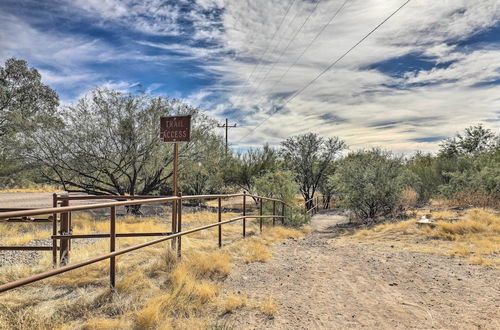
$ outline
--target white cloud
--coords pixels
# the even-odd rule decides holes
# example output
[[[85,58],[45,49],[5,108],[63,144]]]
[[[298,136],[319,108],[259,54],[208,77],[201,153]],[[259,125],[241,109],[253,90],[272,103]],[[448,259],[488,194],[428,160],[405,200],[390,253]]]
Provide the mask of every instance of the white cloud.
[[[277,143],[291,135],[312,131],[328,136],[340,135],[354,148],[380,146],[404,152],[416,149],[435,150],[438,144],[420,142],[422,138],[448,136],[471,124],[497,117],[500,106],[499,85],[481,86],[480,83],[500,78],[499,48],[483,45],[466,48],[459,46],[458,42],[500,22],[500,2],[496,0],[412,0],[407,6],[328,72],[240,143],[240,147],[260,145],[265,142]],[[231,132],[237,141],[267,117],[269,112],[306,84],[404,2],[404,0],[351,0],[282,81],[276,82],[345,0],[321,0],[318,8],[279,61],[280,54],[316,4],[311,1],[299,0],[295,2],[271,45],[271,39],[291,1],[247,0],[198,0],[194,1],[128,0],[66,0],[67,12],[97,19],[102,27],[128,28],[146,35],[143,39],[134,35],[137,44],[176,53],[185,61],[193,60],[204,63],[198,75],[218,77],[216,83],[192,92],[187,101],[208,110],[220,120],[231,111],[245,127]],[[118,88],[127,88],[132,82],[110,82],[98,72],[84,69],[86,63],[106,63],[122,59],[160,63],[170,59],[167,55],[150,56],[132,48],[124,52],[99,40],[61,34],[43,33],[13,17],[2,15],[0,58],[16,53],[48,67],[42,71],[45,81],[56,84],[81,84],[82,88],[109,83]],[[422,54],[443,65],[429,70],[409,71],[405,75],[392,77],[369,67],[375,63],[396,58],[408,54]],[[500,122],[489,121],[490,128],[500,130]],[[175,42],[165,41],[164,37],[175,37]],[[261,57],[263,61],[256,67]]]
[[[476,87],[472,85],[500,78],[499,48],[463,49],[453,44],[498,23],[500,19],[500,4],[497,0],[473,1],[461,0],[434,1],[414,0],[329,72],[239,143],[239,147],[255,146],[267,141],[276,143],[291,135],[312,131],[328,136],[339,135],[355,148],[371,146],[381,146],[407,153],[415,149],[436,150],[438,142],[418,142],[423,138],[449,136],[469,125],[494,117],[500,106],[499,85]],[[236,141],[265,119],[273,108],[303,86],[405,1],[399,0],[352,0],[281,82],[274,87],[276,81],[308,44],[343,1],[338,0],[322,1],[312,18],[298,36],[279,63],[274,63],[290,38],[306,18],[314,3],[299,1],[292,8],[282,28],[248,84],[247,81],[260,57],[265,52],[289,2],[254,1],[225,1],[223,21],[225,29],[223,44],[238,55],[233,58],[226,57],[206,68],[223,74],[220,83],[204,92],[197,92],[199,105],[219,109],[213,113],[220,117],[229,109],[235,109],[247,128],[235,131]],[[438,63],[456,62],[449,66],[409,73],[400,78],[388,76],[377,71],[366,69],[369,65],[407,54],[422,54],[432,58]],[[388,127],[376,127],[377,122],[396,122]],[[500,130],[499,122],[489,122],[490,128]],[[273,68],[265,82],[261,80],[274,64]]]
[[[131,27],[140,32],[153,35],[166,36],[177,36],[181,35],[186,36],[186,31],[190,28],[186,25],[188,20],[193,26],[196,32],[191,36],[197,39],[205,38],[215,39],[220,37],[219,29],[214,21],[215,19],[208,11],[221,8],[222,1],[215,1],[205,0],[192,3],[188,1],[140,0],[67,0],[67,4],[68,8],[75,8],[80,10],[92,17],[100,17],[103,25],[116,24],[120,24],[127,27]]]

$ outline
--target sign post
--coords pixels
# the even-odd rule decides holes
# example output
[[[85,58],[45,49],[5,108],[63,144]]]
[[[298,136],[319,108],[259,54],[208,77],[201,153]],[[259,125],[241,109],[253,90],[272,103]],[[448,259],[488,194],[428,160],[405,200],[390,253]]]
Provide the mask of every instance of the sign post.
[[[191,124],[191,115],[185,116],[160,117],[160,138],[163,142],[174,143],[173,173],[172,179],[173,177],[172,196],[178,196],[178,169],[179,147],[179,142],[190,142]],[[178,231],[177,220],[177,205],[176,201],[173,201],[172,206],[172,233],[176,233]],[[176,244],[176,239],[172,239],[172,247],[175,248]]]

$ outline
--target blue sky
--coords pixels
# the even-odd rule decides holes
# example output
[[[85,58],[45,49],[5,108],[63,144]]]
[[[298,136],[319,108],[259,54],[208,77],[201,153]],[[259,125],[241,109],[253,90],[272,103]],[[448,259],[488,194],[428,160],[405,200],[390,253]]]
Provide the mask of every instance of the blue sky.
[[[341,136],[353,149],[379,146],[401,152],[411,152],[415,150],[436,151],[439,141],[472,124],[482,123],[496,131],[500,129],[500,2],[496,0],[413,0],[374,34],[306,90],[283,106],[286,100],[354,44],[405,1],[401,0],[265,0],[187,0],[171,1],[149,0],[64,0],[44,1],[2,0],[0,4],[0,61],[13,57],[25,59],[42,73],[43,80],[58,92],[64,105],[73,102],[98,85],[125,91],[147,90],[151,94],[182,98],[220,120],[227,116],[242,127],[231,130],[233,146],[243,148],[268,142],[274,144],[292,135],[313,131],[325,136]],[[251,131],[269,116],[273,109],[281,109],[256,129]]]

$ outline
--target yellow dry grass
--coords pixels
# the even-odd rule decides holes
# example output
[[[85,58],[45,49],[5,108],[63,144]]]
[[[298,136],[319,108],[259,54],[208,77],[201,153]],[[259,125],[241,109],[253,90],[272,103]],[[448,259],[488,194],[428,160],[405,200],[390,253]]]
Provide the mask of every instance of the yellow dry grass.
[[[272,300],[265,300],[261,302],[260,306],[261,312],[265,315],[269,317],[274,317],[274,315],[278,312],[279,308],[277,304]]]
[[[434,226],[422,225],[417,225],[417,219],[412,219],[405,221],[381,224],[370,229],[361,230],[354,234],[355,238],[363,240],[374,240],[391,243],[413,251],[441,254],[467,258],[469,262],[485,266],[500,267],[500,214],[496,210],[475,208],[462,212],[445,210],[437,212],[432,212],[432,217],[435,221]]]
[[[238,309],[245,307],[247,303],[247,297],[243,295],[238,295],[232,294],[228,296],[224,299],[223,306],[223,311],[226,313],[231,313]]]
[[[40,186],[30,187],[24,187],[10,188],[0,189],[0,193],[26,193],[45,192],[59,192],[62,190],[61,189],[55,186],[47,185],[38,185]]]
[[[210,314],[222,307],[227,312],[247,306],[245,297],[220,297],[222,279],[230,273],[234,263],[264,261],[272,257],[268,245],[289,238],[300,238],[307,229],[299,230],[265,225],[263,235],[255,235],[259,232],[258,221],[247,221],[247,239],[242,239],[241,222],[223,226],[223,249],[217,247],[218,229],[214,228],[182,237],[183,256],[180,262],[170,247],[170,241],[136,251],[117,257],[117,278],[116,291],[112,293],[107,286],[109,273],[109,261],[103,261],[20,288],[0,294],[0,329],[204,329],[210,326],[213,319]],[[117,232],[152,231],[167,231],[169,225],[162,218],[148,218],[118,217],[117,222]],[[49,252],[35,266],[18,265],[0,267],[0,283],[5,283],[51,268]],[[70,262],[76,262],[107,252],[110,243],[106,238],[73,245]],[[109,232],[109,221],[97,220],[85,214],[73,214],[74,233]],[[34,224],[17,226],[8,228],[9,232],[24,241],[50,233],[49,229],[35,229],[35,233],[29,230],[38,227]],[[183,214],[183,221],[187,227],[216,222],[218,214],[204,212],[196,214]],[[152,238],[118,238],[118,248],[146,241]],[[275,305],[263,303],[260,311],[269,316],[274,313]],[[224,220],[236,214],[224,214]]]

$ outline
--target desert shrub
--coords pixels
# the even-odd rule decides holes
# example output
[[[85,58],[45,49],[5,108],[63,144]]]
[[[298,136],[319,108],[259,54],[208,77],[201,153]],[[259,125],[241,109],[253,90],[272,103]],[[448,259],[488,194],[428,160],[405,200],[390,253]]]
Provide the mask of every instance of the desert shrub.
[[[418,194],[415,189],[409,187],[405,187],[400,194],[397,199],[393,210],[392,215],[396,217],[404,217],[408,211],[416,208],[418,204]]]
[[[411,187],[415,179],[411,173],[404,168],[400,157],[397,157],[390,153],[378,149],[374,149],[369,151],[358,151],[347,156],[340,164],[335,175],[329,178],[335,186],[336,185],[339,192],[340,203],[354,212],[357,217],[374,219],[379,216],[384,216],[393,213],[397,206],[401,195],[406,188]]]
[[[299,191],[298,184],[294,180],[294,175],[292,172],[284,170],[279,170],[270,172],[263,175],[254,180],[255,192],[259,195],[267,197],[280,199],[289,204],[295,204],[296,200],[296,196]]]
[[[259,195],[267,197],[280,199],[284,201],[288,204],[286,208],[286,215],[287,219],[286,224],[295,227],[300,226],[308,222],[309,218],[303,214],[303,208],[299,205],[297,205],[296,195],[298,194],[299,190],[298,184],[294,181],[294,175],[291,171],[282,170],[267,173],[254,180],[255,191]],[[264,202],[263,209],[265,214],[272,214],[273,208],[272,202]],[[281,210],[281,205],[276,204],[278,214]]]
[[[419,201],[424,202],[431,198],[437,197],[463,201],[465,199],[474,201],[473,205],[480,206],[485,205],[494,206],[486,201],[499,199],[500,183],[500,136],[480,125],[467,127],[462,133],[457,133],[455,137],[443,141],[437,156],[419,153],[409,159],[405,165],[418,179],[414,187],[419,195]]]
[[[457,205],[468,206],[478,206],[483,207],[485,206],[498,207],[498,201],[500,198],[500,149],[481,154],[456,156],[460,159],[462,163],[467,163],[467,166],[456,171],[445,173],[449,178],[449,182],[438,187],[442,196],[456,202]]]

